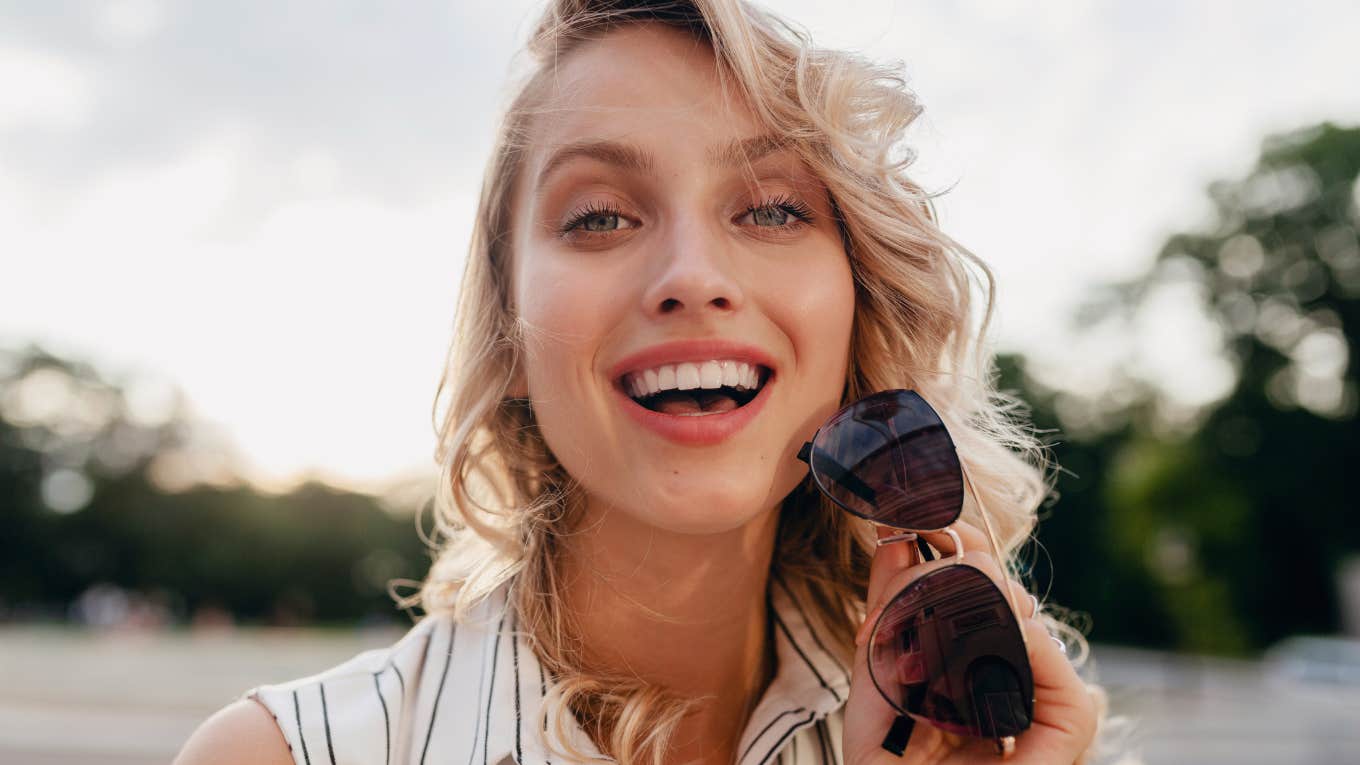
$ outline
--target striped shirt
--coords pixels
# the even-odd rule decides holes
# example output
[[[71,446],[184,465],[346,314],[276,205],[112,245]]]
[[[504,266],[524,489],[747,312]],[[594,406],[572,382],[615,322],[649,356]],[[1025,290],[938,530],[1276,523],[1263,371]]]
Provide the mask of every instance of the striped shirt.
[[[246,692],[271,711],[298,765],[443,765],[466,762],[470,765],[572,765],[548,751],[535,724],[548,681],[526,638],[515,630],[515,615],[509,605],[507,580],[459,623],[445,614],[426,616],[392,646],[362,653],[337,666],[311,676],[279,684],[259,686]],[[811,629],[798,602],[776,578],[769,589],[777,662],[776,675],[758,702],[741,736],[735,765],[841,765],[840,745],[844,703],[850,683],[849,667],[828,650],[829,643]],[[581,752],[604,759],[572,714],[565,717],[566,736]]]

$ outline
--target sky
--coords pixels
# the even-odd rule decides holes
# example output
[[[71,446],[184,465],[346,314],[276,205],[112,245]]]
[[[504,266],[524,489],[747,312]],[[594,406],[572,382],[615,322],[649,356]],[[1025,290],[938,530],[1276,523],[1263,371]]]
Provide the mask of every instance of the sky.
[[[309,475],[361,490],[432,467],[432,410],[482,173],[511,81],[527,63],[519,52],[542,1],[377,3],[123,0],[68,2],[0,1],[0,346],[29,343],[94,362],[112,378],[135,381],[137,406],[152,420],[180,387],[197,416],[235,445],[248,478],[276,489]],[[1193,292],[1168,293],[1129,339],[1072,330],[1071,311],[1100,284],[1142,272],[1170,233],[1211,225],[1207,183],[1246,174],[1265,136],[1322,121],[1360,123],[1360,92],[1352,79],[1354,29],[1360,29],[1360,4],[1236,2],[785,1],[764,3],[807,30],[815,42],[898,64],[926,109],[907,137],[919,156],[913,176],[935,192],[944,230],[988,262],[999,279],[995,347],[1024,352],[1072,386],[1098,387],[1102,370],[1129,356],[1188,403],[1226,393],[1230,373],[1214,357],[1215,330],[1199,318]]]

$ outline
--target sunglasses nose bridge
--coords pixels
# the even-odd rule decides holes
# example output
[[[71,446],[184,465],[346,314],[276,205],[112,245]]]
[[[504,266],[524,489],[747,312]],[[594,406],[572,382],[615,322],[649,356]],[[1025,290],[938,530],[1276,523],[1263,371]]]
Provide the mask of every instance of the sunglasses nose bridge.
[[[875,541],[878,547],[893,543],[907,541],[914,541],[919,538],[915,532],[903,532],[886,537],[880,537]]]

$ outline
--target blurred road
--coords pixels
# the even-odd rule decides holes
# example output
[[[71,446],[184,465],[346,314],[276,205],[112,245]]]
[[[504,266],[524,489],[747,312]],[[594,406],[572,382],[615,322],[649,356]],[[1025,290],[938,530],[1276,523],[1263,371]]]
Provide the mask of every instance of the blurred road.
[[[1280,678],[1260,663],[1178,655],[1099,645],[1093,650],[1101,684],[1108,688],[1113,714],[1130,717],[1126,750],[1139,754],[1147,765],[1334,765],[1360,763],[1360,686],[1307,684]]]
[[[303,676],[330,667],[368,648],[387,645],[399,638],[402,631],[239,630],[205,635],[184,632],[96,633],[56,628],[0,627],[0,765],[166,765],[201,721],[255,685]]]
[[[0,765],[138,765],[168,762],[196,726],[210,714],[256,684],[300,677],[336,664],[363,650],[389,644],[400,636],[400,630],[333,632],[310,630],[244,630],[206,635],[184,633],[102,634],[54,628],[0,627]],[[1110,692],[1113,711],[1135,721],[1124,746],[1148,765],[1262,765],[1360,763],[1360,688],[1304,684],[1276,679],[1258,663],[1192,658],[1098,645],[1094,653],[1100,678]]]

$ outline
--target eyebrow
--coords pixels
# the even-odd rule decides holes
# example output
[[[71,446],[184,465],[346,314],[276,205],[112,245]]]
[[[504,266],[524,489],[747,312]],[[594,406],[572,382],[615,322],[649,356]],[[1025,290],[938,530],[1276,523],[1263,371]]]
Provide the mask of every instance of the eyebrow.
[[[566,144],[552,154],[538,174],[537,185],[541,186],[551,174],[570,161],[579,158],[589,158],[623,169],[649,174],[654,174],[655,164],[652,155],[632,144],[606,140],[602,141],[585,141]],[[749,162],[754,162],[772,153],[788,148],[788,144],[772,133],[734,140],[726,144],[710,148],[708,156],[711,165],[722,168],[730,168]]]

